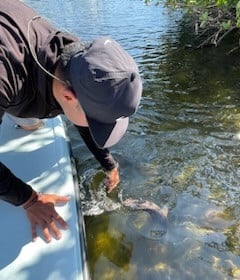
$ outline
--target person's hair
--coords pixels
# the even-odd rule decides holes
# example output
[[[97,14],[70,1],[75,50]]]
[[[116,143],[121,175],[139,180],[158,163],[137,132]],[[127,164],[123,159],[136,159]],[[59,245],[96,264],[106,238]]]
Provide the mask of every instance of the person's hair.
[[[69,44],[65,46],[61,54],[56,68],[58,77],[68,85],[71,87],[69,80],[68,74],[69,70],[69,64],[70,60],[75,54],[83,52],[81,53],[83,53],[86,48],[86,44],[80,41],[76,42],[74,42]]]

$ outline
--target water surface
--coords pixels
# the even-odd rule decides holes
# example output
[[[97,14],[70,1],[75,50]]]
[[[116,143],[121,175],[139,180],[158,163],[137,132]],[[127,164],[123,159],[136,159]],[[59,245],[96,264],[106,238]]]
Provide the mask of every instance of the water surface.
[[[194,50],[183,47],[190,42],[189,32],[181,23],[182,15],[159,6],[145,6],[143,1],[135,0],[100,0],[96,1],[28,0],[27,2],[60,27],[75,33],[84,40],[89,41],[100,35],[110,35],[121,43],[134,57],[139,65],[144,84],[143,98],[140,109],[132,118],[127,134],[111,151],[120,164],[121,182],[119,188],[124,198],[132,197],[150,200],[162,207],[167,206],[169,210],[169,226],[167,234],[157,241],[144,238],[136,228],[135,232],[127,223],[130,212],[120,207],[117,191],[107,196],[103,184],[104,176],[98,164],[82,143],[72,125],[68,124],[75,157],[78,159],[78,169],[83,209],[86,214],[99,214],[98,216],[85,216],[88,247],[89,265],[93,279],[240,279],[239,236],[240,229],[239,216],[239,184],[240,172],[239,168],[240,134],[239,86],[240,68],[234,57],[226,54],[229,44],[217,49]],[[136,219],[145,220],[140,212]]]

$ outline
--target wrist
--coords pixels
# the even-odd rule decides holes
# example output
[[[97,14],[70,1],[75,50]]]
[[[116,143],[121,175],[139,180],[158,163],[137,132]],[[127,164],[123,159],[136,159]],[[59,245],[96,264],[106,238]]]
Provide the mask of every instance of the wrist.
[[[29,208],[34,204],[39,201],[41,194],[37,192],[33,191],[31,196],[24,204],[20,205],[26,210]]]
[[[115,167],[112,167],[111,169],[107,169],[103,170],[107,173],[110,173],[111,172],[119,169],[119,164],[116,162],[114,166]]]

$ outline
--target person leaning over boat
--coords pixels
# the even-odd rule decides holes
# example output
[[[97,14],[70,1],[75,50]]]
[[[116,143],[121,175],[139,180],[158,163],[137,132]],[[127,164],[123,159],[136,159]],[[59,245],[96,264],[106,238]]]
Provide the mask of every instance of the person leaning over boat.
[[[119,183],[119,169],[108,148],[118,142],[126,132],[130,115],[136,111],[140,101],[142,90],[142,85],[137,66],[132,57],[114,40],[108,37],[97,38],[90,44],[83,43],[77,36],[56,29],[28,6],[17,0],[0,0],[0,119],[5,112],[14,119],[16,123],[26,129],[36,129],[42,124],[41,119],[54,117],[59,114],[64,114],[76,127],[89,149],[105,170],[107,175],[106,185],[110,193]],[[36,226],[39,226],[46,241],[50,242],[53,236],[57,239],[61,239],[61,231],[59,227],[67,228],[67,224],[54,208],[58,202],[67,202],[70,198],[53,194],[39,194],[30,186],[17,177],[0,161],[0,198],[16,206],[21,206],[25,209],[30,222],[33,240],[37,238]]]

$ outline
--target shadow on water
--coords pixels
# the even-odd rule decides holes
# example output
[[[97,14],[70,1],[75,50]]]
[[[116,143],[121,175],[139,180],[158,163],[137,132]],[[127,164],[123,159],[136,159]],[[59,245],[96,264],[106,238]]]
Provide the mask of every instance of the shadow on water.
[[[103,185],[103,175],[98,165],[82,143],[73,127],[69,123],[69,130],[74,152],[79,161],[78,171],[80,176],[83,207],[87,214],[101,214],[85,217],[91,274],[95,279],[240,279],[239,237],[240,225],[238,218],[240,213],[239,202],[239,179],[240,129],[239,86],[240,68],[234,57],[225,55],[229,45],[216,49],[193,50],[184,48],[185,44],[189,43],[189,34],[181,23],[181,14],[172,13],[163,7],[145,6],[142,1],[104,1],[29,1],[27,2],[62,26],[76,33],[86,41],[101,35],[110,35],[119,41],[137,60],[144,83],[143,97],[140,110],[132,117],[127,135],[111,151],[120,164],[121,180],[119,190],[110,195],[106,194]],[[161,207],[167,205],[169,209],[167,234],[157,241],[144,238],[137,230],[133,231],[128,227],[127,219],[131,213],[122,209],[116,195],[120,189],[125,198],[139,198],[149,200]]]

